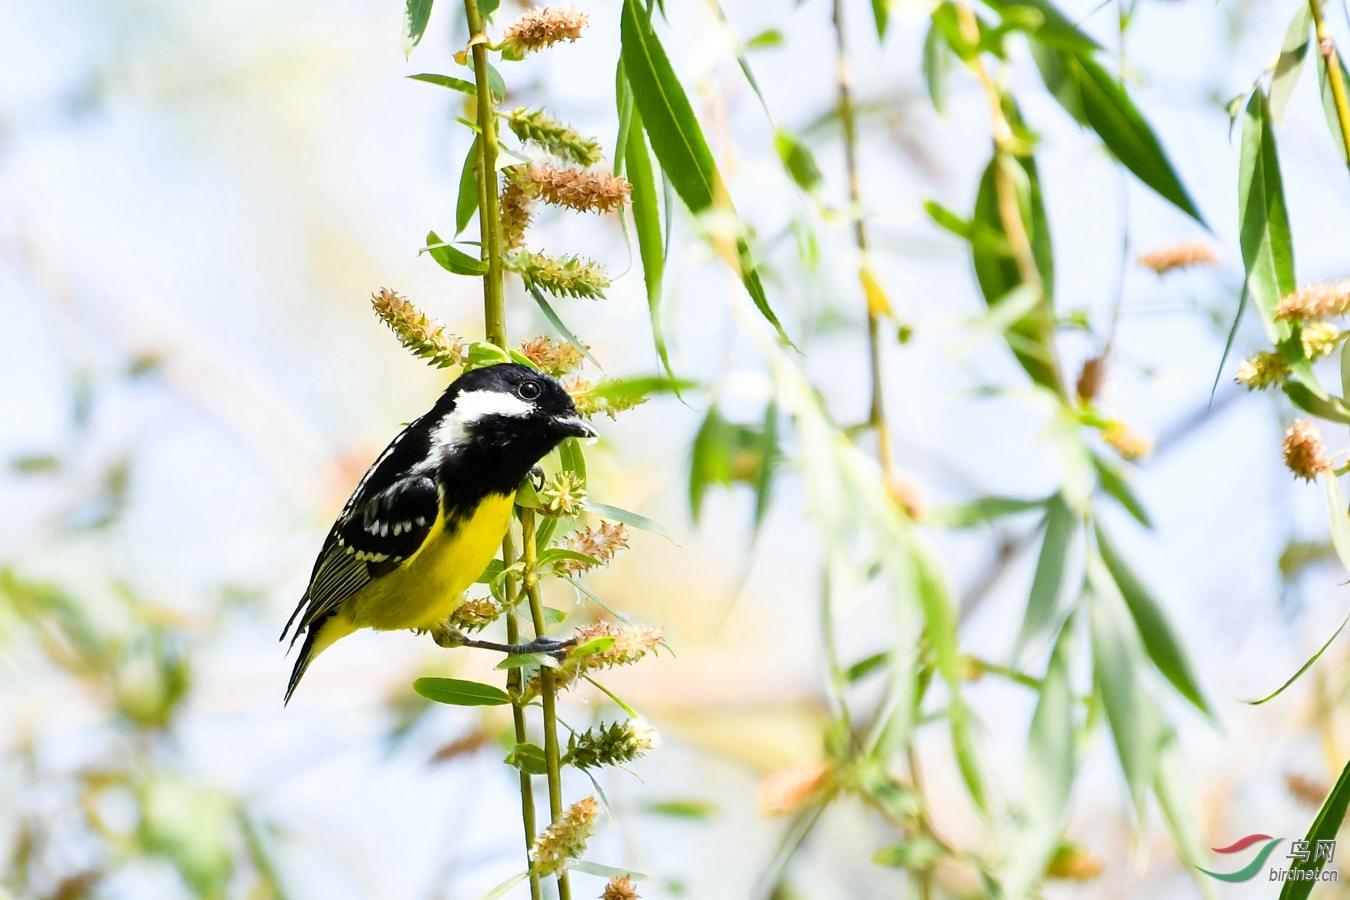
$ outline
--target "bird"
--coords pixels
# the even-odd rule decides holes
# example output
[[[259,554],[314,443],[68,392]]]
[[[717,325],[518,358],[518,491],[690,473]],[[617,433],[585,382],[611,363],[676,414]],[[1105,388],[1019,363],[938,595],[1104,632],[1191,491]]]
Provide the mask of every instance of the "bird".
[[[337,640],[360,629],[434,631],[441,628],[500,547],[509,527],[516,489],[546,455],[568,437],[595,438],[598,432],[579,416],[570,395],[555,378],[520,363],[500,363],[470,370],[453,380],[428,412],[406,426],[370,466],[333,524],[318,554],[305,592],[282,633],[283,642],[294,625],[290,646],[305,635],[284,696],[287,705],[312,661]],[[515,646],[475,641],[454,632],[454,644],[511,652],[556,651],[567,643],[545,639]]]

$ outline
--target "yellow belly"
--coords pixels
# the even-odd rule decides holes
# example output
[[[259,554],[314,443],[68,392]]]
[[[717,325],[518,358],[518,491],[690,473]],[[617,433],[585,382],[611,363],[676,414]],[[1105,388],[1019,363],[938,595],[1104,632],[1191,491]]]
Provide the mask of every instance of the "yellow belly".
[[[427,629],[443,621],[463,600],[463,593],[477,578],[499,549],[509,525],[514,496],[490,495],[475,511],[471,518],[459,522],[455,530],[447,532],[443,515],[439,515],[422,547],[398,569],[367,584],[339,607],[332,623],[336,632],[333,639],[365,626],[377,630]]]

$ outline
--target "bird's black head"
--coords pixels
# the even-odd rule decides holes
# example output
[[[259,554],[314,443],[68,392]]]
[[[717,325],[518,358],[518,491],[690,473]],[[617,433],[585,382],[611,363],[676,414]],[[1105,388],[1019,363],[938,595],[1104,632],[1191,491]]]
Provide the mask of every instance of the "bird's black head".
[[[530,468],[568,436],[595,437],[595,430],[580,418],[569,395],[555,378],[517,363],[504,363],[471,370],[454,381],[430,413],[432,442],[444,450],[447,460],[458,458],[459,464],[473,463],[477,476],[484,479],[494,491],[509,492],[525,477]]]

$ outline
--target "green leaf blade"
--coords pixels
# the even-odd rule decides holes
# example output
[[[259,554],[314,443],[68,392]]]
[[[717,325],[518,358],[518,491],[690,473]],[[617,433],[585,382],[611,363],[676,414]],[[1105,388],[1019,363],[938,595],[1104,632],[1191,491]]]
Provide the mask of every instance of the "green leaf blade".
[[[1188,659],[1179,639],[1160,606],[1142,582],[1110,544],[1103,530],[1099,525],[1096,529],[1097,545],[1106,568],[1118,588],[1133,619],[1148,656],[1177,691],[1203,713],[1213,715],[1194,676]]]
[[[1053,625],[1063,588],[1071,543],[1078,530],[1078,517],[1061,494],[1056,494],[1047,502],[1041,551],[1035,571],[1022,626],[1015,645],[1014,658],[1018,658],[1023,650],[1039,642],[1050,630]]]
[[[406,59],[420,42],[428,24],[434,0],[406,0],[405,12],[403,26],[402,48]]]
[[[1346,764],[1336,783],[1305,837],[1310,849],[1315,849],[1317,841],[1334,841],[1350,807],[1350,763]],[[1286,881],[1279,900],[1306,900],[1317,881],[1313,880],[1290,880]],[[1314,859],[1312,853],[1306,863],[1296,860],[1289,868],[1306,871],[1320,871],[1327,862],[1326,858]]]
[[[421,696],[432,701],[450,705],[467,706],[480,706],[503,705],[511,703],[510,696],[504,691],[493,686],[477,682],[445,678],[424,677],[414,681],[414,690]]]

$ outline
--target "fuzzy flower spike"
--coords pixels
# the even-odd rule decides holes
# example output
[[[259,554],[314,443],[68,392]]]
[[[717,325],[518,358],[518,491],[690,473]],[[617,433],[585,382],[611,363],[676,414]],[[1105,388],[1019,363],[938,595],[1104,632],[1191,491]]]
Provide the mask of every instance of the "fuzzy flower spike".
[[[545,48],[562,41],[574,42],[579,39],[588,22],[588,17],[572,7],[542,7],[529,10],[507,28],[500,46],[503,50],[518,57]]]
[[[1345,315],[1350,309],[1350,278],[1335,282],[1304,287],[1283,298],[1276,307],[1275,317],[1279,319],[1300,321]]]
[[[599,806],[594,797],[587,797],[568,808],[557,821],[540,834],[529,853],[535,872],[542,877],[554,876],[565,869],[567,860],[579,858],[584,854],[588,840],[594,833]]]
[[[1283,444],[1283,458],[1286,465],[1296,476],[1312,482],[1321,474],[1330,471],[1331,465],[1320,431],[1311,419],[1301,419],[1296,421],[1286,433]]]

